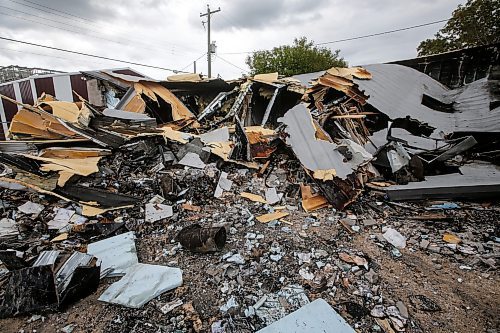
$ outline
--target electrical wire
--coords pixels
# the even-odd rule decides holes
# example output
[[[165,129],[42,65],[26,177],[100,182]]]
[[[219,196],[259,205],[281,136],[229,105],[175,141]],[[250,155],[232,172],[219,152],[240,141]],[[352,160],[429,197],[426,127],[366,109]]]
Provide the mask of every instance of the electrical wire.
[[[74,54],[101,59],[119,62],[139,66],[150,68],[163,70],[172,72],[177,73],[181,72],[184,73],[188,73],[181,70],[172,69],[158,66],[144,64],[130,61],[112,58],[97,55],[76,51],[55,47],[29,42],[19,40],[0,36],[0,39],[17,43],[23,44],[45,48]]]
[[[352,37],[348,38],[325,42],[317,43],[313,44],[317,46],[337,43],[342,42],[355,40],[373,37],[388,34],[409,30],[427,26],[445,22],[446,22],[450,19],[445,19],[426,23],[398,29],[390,30],[382,32],[365,35]],[[220,53],[225,55],[246,54],[252,54],[257,52],[266,51],[270,51],[273,49],[261,49],[263,50],[251,51],[238,52],[234,52]]]
[[[442,19],[444,20],[440,20],[412,26],[403,28],[386,31],[377,33],[360,36],[353,37],[344,39],[334,40],[335,41],[317,43],[314,45],[325,45],[335,43],[348,41],[367,38],[377,36],[394,33],[397,32],[409,30],[436,24],[444,22],[446,22],[450,19]]]
[[[63,57],[52,55],[41,53],[31,52],[23,50],[19,50],[8,48],[0,47],[0,50],[3,50],[12,52],[16,52],[26,54],[36,55],[41,56],[48,57],[65,60],[72,61],[72,62],[79,61],[83,61],[87,63],[98,64],[105,65],[109,65],[109,63],[102,62],[89,60],[74,59],[74,58]]]
[[[44,8],[48,9],[49,11],[38,8],[12,0],[7,0],[9,1],[41,11],[68,19],[74,20],[74,17],[87,22],[85,24],[89,24],[102,30],[103,25],[96,21],[86,18],[67,12],[63,11],[44,5],[38,3],[33,1],[26,0],[22,0],[22,1]],[[161,41],[160,44],[167,46],[173,46],[192,52],[186,47],[178,44],[166,42]],[[110,23],[105,23],[106,26],[116,31],[116,25],[108,24]],[[120,29],[122,32],[129,33],[129,32],[123,29]],[[64,14],[62,16],[56,12]]]
[[[223,58],[218,55],[216,55],[216,59],[217,58],[236,68],[244,72],[249,73],[249,71],[242,68],[234,64]]]
[[[102,32],[74,25],[64,22],[47,18],[29,13],[15,9],[0,5],[0,8],[3,8],[29,16],[48,21],[53,22],[67,26],[76,28],[81,31],[72,30],[57,26],[52,25],[27,18],[14,15],[3,12],[0,12],[0,14],[27,21],[61,30],[91,37],[127,46],[131,46],[130,43],[124,43],[119,41],[115,39],[110,39],[89,34],[82,32],[82,30],[86,30],[92,32],[102,35]],[[174,53],[175,52],[156,47],[154,48],[143,42],[138,42],[144,44],[146,48],[156,51],[160,50],[170,52]],[[138,43],[133,40],[120,37],[120,39],[135,43]],[[182,55],[176,54],[177,57]]]
[[[180,69],[183,70],[184,70],[193,64],[193,62],[195,62],[202,58],[202,57],[206,55],[206,53],[203,53],[203,54],[194,60],[192,61],[187,65]]]

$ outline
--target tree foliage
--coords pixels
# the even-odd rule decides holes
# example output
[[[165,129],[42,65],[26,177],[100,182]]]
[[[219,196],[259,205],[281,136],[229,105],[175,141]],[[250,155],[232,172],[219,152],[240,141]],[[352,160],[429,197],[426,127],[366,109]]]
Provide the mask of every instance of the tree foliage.
[[[258,51],[247,57],[246,62],[250,68],[252,75],[264,73],[277,72],[283,75],[288,76],[325,70],[332,67],[347,67],[347,63],[339,54],[341,50],[332,51],[327,48],[314,46],[314,41],[308,41],[306,37],[302,37],[298,39],[295,37],[293,45],[284,45],[276,47],[271,50]]]
[[[420,43],[417,49],[418,55],[421,56],[445,52],[469,47],[485,45],[500,42],[500,0],[468,0],[465,5],[459,5],[446,25],[435,34],[435,38],[425,40]]]

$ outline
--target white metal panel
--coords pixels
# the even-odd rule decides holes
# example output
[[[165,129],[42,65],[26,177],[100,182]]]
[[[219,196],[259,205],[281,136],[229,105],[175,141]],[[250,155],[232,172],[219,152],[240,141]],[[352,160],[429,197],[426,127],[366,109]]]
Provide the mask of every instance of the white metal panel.
[[[34,84],[34,79],[30,79],[29,82],[30,80],[30,85],[33,97],[33,102],[34,100],[35,104],[38,98],[36,87],[35,82]]]
[[[14,83],[13,82],[13,86],[15,95],[16,102],[17,101],[22,103],[22,97],[19,84],[18,82]],[[20,110],[22,107],[23,106],[17,105],[18,110]]]
[[[0,119],[2,123],[2,125],[4,132],[4,133],[7,138],[8,128],[6,118],[2,101],[0,98]]]
[[[54,88],[55,92],[56,98],[57,99],[61,101],[67,101],[72,102],[73,100],[71,84],[70,77],[69,75],[66,75],[62,76],[57,76],[53,77]]]

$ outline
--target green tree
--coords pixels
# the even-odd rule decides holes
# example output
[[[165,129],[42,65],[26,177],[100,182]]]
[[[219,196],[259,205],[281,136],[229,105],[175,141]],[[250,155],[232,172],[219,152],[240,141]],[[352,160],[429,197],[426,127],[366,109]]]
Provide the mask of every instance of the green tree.
[[[283,75],[288,76],[325,70],[332,67],[347,67],[347,63],[343,58],[339,56],[340,50],[332,51],[327,48],[314,46],[314,41],[308,41],[305,36],[300,38],[295,38],[293,45],[283,45],[269,50],[258,51],[247,57],[246,64],[250,67],[252,75],[264,73],[277,72]]]
[[[435,38],[425,40],[420,43],[417,49],[418,55],[421,56],[445,52],[470,47],[490,44],[500,42],[500,0],[468,0],[465,5],[459,5],[446,25],[435,34]]]

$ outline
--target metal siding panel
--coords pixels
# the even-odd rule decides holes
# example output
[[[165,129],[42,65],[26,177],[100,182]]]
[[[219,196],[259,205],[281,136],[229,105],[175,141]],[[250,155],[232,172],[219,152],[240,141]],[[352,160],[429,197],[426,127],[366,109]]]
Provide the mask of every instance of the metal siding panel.
[[[34,103],[33,95],[31,87],[30,80],[20,81],[19,84],[21,95],[21,101],[26,104],[33,105]]]
[[[38,98],[44,92],[53,96],[55,96],[55,91],[54,87],[53,78],[51,77],[47,77],[49,78],[38,78],[34,79]]]
[[[69,75],[66,75],[62,76],[57,76],[53,77],[53,81],[55,93],[55,98],[61,101],[73,101],[72,91],[71,87],[71,83]]]
[[[21,102],[22,102],[22,100],[20,88],[19,83],[15,82],[17,83],[13,83],[13,85],[15,96],[16,101]],[[17,105],[17,109],[20,110],[22,107],[19,105]]]
[[[0,137],[1,139],[5,139],[5,133],[7,133],[8,129],[7,121],[5,115],[3,105],[4,104],[0,102],[0,118],[1,122],[0,131],[1,129]]]
[[[33,99],[33,101],[36,101],[38,98],[36,86],[35,87],[34,79],[31,79],[29,80],[32,93]]]
[[[87,82],[81,74],[76,74],[78,75],[71,75],[70,78],[72,90],[74,91],[88,101],[88,97]],[[74,102],[79,101],[78,96],[77,97],[74,93],[73,96],[73,100]]]
[[[18,109],[17,110],[17,105],[11,102],[4,99],[2,99],[2,103],[6,120],[8,122],[10,122],[15,114],[17,113]],[[0,86],[0,94],[2,94],[13,99],[15,99],[16,98],[14,89],[13,84],[9,84],[11,85],[6,85]]]

